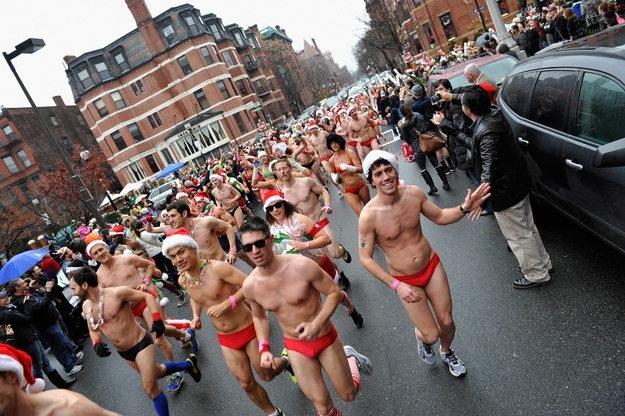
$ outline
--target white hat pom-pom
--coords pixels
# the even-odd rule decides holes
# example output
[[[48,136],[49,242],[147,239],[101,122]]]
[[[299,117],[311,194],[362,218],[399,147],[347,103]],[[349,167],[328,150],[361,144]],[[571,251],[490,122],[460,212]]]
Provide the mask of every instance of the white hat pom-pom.
[[[35,394],[44,391],[45,387],[45,382],[43,379],[37,378],[33,384],[30,384],[26,386],[26,392],[29,394]]]
[[[163,297],[160,301],[160,305],[162,306],[166,306],[169,302],[169,299],[167,297]]]

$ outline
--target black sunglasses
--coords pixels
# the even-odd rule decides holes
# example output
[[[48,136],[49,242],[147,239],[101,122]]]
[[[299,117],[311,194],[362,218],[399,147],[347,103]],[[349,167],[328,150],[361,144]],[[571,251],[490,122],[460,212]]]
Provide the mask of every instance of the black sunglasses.
[[[242,250],[245,252],[251,252],[254,246],[259,249],[265,247],[266,243],[266,240],[271,236],[268,236],[261,239],[255,241],[249,244],[246,244],[242,245]]]
[[[284,202],[280,201],[275,204],[267,207],[267,212],[272,213],[274,209],[278,209],[282,208]]]

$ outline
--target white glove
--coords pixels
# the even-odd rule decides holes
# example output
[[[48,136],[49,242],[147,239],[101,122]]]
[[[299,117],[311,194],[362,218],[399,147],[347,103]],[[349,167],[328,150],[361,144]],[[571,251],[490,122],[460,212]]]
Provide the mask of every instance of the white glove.
[[[333,181],[333,182],[338,183],[340,179],[340,177],[338,173],[333,173],[332,172],[331,177]]]
[[[163,281],[167,281],[169,278],[168,274],[164,272],[162,274],[162,279]]]
[[[158,281],[154,284],[159,288],[162,288],[164,284],[163,283],[162,281]]]
[[[346,171],[353,173],[354,173],[358,170],[357,169],[355,166],[349,165],[345,163],[341,163],[339,167],[340,167],[341,170]]]
[[[97,262],[94,260],[89,260],[88,263],[88,265],[93,267],[97,266]]]

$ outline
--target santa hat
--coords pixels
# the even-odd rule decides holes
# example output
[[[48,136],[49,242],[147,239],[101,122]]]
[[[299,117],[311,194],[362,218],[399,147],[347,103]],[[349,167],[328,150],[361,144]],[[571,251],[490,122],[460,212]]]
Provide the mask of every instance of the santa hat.
[[[217,180],[221,182],[224,182],[224,180],[222,176],[218,174],[213,174],[212,176],[211,174],[209,178],[211,182],[216,179]]]
[[[112,227],[110,231],[109,230],[109,235],[112,236],[119,235],[123,235],[125,231],[123,225],[119,225]]]
[[[162,254],[169,259],[171,258],[168,253],[169,250],[175,247],[183,246],[192,248],[196,250],[196,253],[199,249],[199,244],[193,239],[189,233],[185,228],[181,227],[167,234],[167,236],[162,244]]]
[[[180,192],[176,194],[176,199],[179,200],[183,198],[188,197],[188,194],[185,192]]]
[[[318,127],[314,121],[310,121],[308,126],[304,129],[307,131],[311,129],[313,129],[318,128]]]
[[[38,393],[43,391],[45,387],[45,381],[41,379],[36,379],[32,373],[32,362],[31,358],[27,353],[7,344],[0,344],[0,371],[7,371],[15,373],[21,389],[25,380],[27,384],[26,392],[30,394]]]
[[[495,97],[496,93],[496,88],[494,87],[490,84],[483,82],[485,83],[481,83],[477,84],[479,86],[483,88],[488,94],[490,98],[492,104],[496,104],[496,102],[497,102]]]
[[[391,165],[396,171],[399,175],[399,164],[397,156],[394,155],[386,151],[380,150],[371,150],[365,158],[362,164],[364,176],[368,179],[371,167],[374,163],[380,159],[383,159],[390,163]]]
[[[86,248],[86,251],[89,256],[91,256],[91,251],[96,245],[101,244],[108,248],[108,245],[102,240],[94,240],[88,244]]]
[[[287,200],[284,197],[283,193],[277,190],[268,190],[270,191],[265,192],[263,196],[263,208],[266,212],[268,206],[270,206],[279,201],[283,201]]]
[[[209,202],[210,201],[208,193],[205,191],[201,191],[197,192],[194,198],[197,201]]]
[[[267,153],[264,151],[259,151],[257,155],[257,156],[259,159],[263,156],[267,156]]]

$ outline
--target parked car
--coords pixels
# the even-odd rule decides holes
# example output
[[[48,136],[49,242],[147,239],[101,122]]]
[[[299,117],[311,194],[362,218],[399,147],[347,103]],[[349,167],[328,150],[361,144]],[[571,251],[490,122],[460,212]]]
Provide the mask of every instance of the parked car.
[[[622,198],[625,193],[625,125],[622,118],[625,105],[625,25],[620,25],[576,41],[565,43],[562,47],[519,62],[508,75],[499,95],[498,103],[511,125],[526,158],[531,176],[531,191],[536,200],[550,205],[569,218],[607,243],[621,253],[625,255],[625,205]]]
[[[147,198],[152,202],[154,207],[158,207],[161,202],[165,202],[167,195],[171,194],[171,182],[168,182],[152,190]]]
[[[55,234],[54,240],[57,247],[62,247],[66,246],[68,242],[74,239],[74,233],[77,229],[77,225],[75,223],[67,226],[62,229]]]
[[[477,65],[481,71],[494,79],[498,85],[501,85],[509,71],[517,64],[518,60],[507,54],[499,54],[480,57],[456,64],[446,68],[433,71],[429,77],[426,90],[428,98],[433,95],[433,84],[436,80],[445,78],[449,80],[453,88],[469,85],[469,83],[464,76],[464,70],[467,65],[473,63]]]

